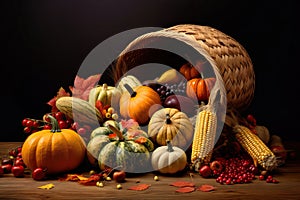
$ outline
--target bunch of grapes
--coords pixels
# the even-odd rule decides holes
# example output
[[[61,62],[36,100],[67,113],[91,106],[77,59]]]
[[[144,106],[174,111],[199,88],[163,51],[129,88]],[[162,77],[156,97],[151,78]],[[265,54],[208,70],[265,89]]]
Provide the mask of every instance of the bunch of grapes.
[[[168,86],[162,85],[156,89],[156,91],[159,95],[162,103],[163,102],[164,102],[167,97],[175,94],[167,87]]]
[[[186,94],[186,81],[180,81],[182,82],[171,84],[165,84],[165,86],[167,89],[167,90],[176,95],[180,95],[185,96]]]

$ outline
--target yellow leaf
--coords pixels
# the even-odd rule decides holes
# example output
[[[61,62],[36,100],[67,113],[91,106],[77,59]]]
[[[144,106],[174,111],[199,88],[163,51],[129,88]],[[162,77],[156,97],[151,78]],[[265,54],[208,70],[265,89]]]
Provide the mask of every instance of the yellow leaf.
[[[54,184],[50,183],[51,184],[48,184],[38,187],[40,189],[44,189],[48,190],[54,188]]]

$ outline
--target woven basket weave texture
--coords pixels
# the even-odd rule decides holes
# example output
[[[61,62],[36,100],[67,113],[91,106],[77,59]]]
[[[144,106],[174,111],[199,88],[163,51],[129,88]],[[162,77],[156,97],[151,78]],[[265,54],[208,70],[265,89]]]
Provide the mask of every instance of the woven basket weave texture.
[[[246,110],[249,106],[254,96],[255,84],[255,76],[251,59],[244,47],[241,44],[231,37],[220,31],[211,27],[191,24],[183,24],[174,26],[155,32],[146,34],[147,37],[132,41],[128,46],[143,46],[143,43],[153,42],[151,37],[155,38],[159,37],[165,33],[171,38],[173,33],[176,40],[176,35],[183,34],[194,42],[194,44],[200,45],[208,54],[215,63],[223,80],[227,95],[227,107],[236,109],[240,111]],[[152,60],[158,57],[154,55],[146,55],[145,51],[137,51],[120,57],[115,71],[117,79],[121,77],[127,70],[143,63],[142,59],[150,56]],[[125,64],[119,64],[125,62]]]

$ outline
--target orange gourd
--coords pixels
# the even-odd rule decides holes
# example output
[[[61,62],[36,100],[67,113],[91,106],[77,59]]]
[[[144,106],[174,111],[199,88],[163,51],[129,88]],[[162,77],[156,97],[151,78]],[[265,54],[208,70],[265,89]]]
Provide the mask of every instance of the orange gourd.
[[[161,107],[161,101],[159,95],[151,88],[147,86],[139,86],[135,88],[133,90],[126,85],[127,89],[130,92],[124,92],[121,97],[120,100],[120,113],[122,117],[127,118],[131,118],[138,122],[138,123],[142,125],[145,124],[149,121],[150,117],[157,109]]]
[[[212,77],[210,78],[204,78],[206,79],[200,78],[196,78],[192,79],[187,82],[186,93],[188,97],[193,98],[197,98],[198,101],[208,101],[210,94],[210,92],[214,85],[216,80],[216,79]]]
[[[199,71],[192,65],[189,63],[185,63],[187,64],[182,65],[179,70],[182,75],[187,79],[185,80],[192,80],[190,79],[201,77],[201,75]]]
[[[70,129],[64,129],[60,130],[58,124],[56,120],[53,116],[49,115],[52,125],[52,130],[42,130],[34,133],[29,136],[25,141],[22,147],[22,157],[27,167],[31,170],[33,170],[40,167],[46,170],[48,174],[57,174],[66,172],[72,170],[76,169],[82,162],[86,154],[86,149],[85,144],[82,138],[74,131]]]

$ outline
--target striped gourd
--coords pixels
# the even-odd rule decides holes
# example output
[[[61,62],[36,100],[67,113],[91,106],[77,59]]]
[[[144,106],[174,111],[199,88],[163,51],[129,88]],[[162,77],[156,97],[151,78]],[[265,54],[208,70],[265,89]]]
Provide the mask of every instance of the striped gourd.
[[[134,89],[135,87],[143,85],[142,84],[135,76],[131,75],[128,75],[124,77],[118,82],[118,83],[116,87],[120,90],[121,93],[123,93],[128,91],[125,86],[126,84],[130,86],[130,88]]]
[[[56,107],[63,113],[68,117],[81,124],[86,124],[95,126],[99,127],[99,123],[102,124],[103,120],[103,118],[101,114],[98,109],[97,109],[87,101],[74,97],[60,97],[56,102]]]
[[[192,163],[200,162],[201,163],[207,163],[211,160],[212,153],[214,146],[216,132],[217,122],[217,118],[215,113],[209,110],[203,110],[198,113],[196,120],[193,143],[192,146],[191,159]]]
[[[236,138],[241,145],[249,155],[253,158],[254,162],[256,162],[266,170],[271,170],[275,168],[276,166],[276,157],[273,152],[269,149],[259,137],[251,132],[251,130],[244,126],[240,125],[235,125],[233,129]]]

